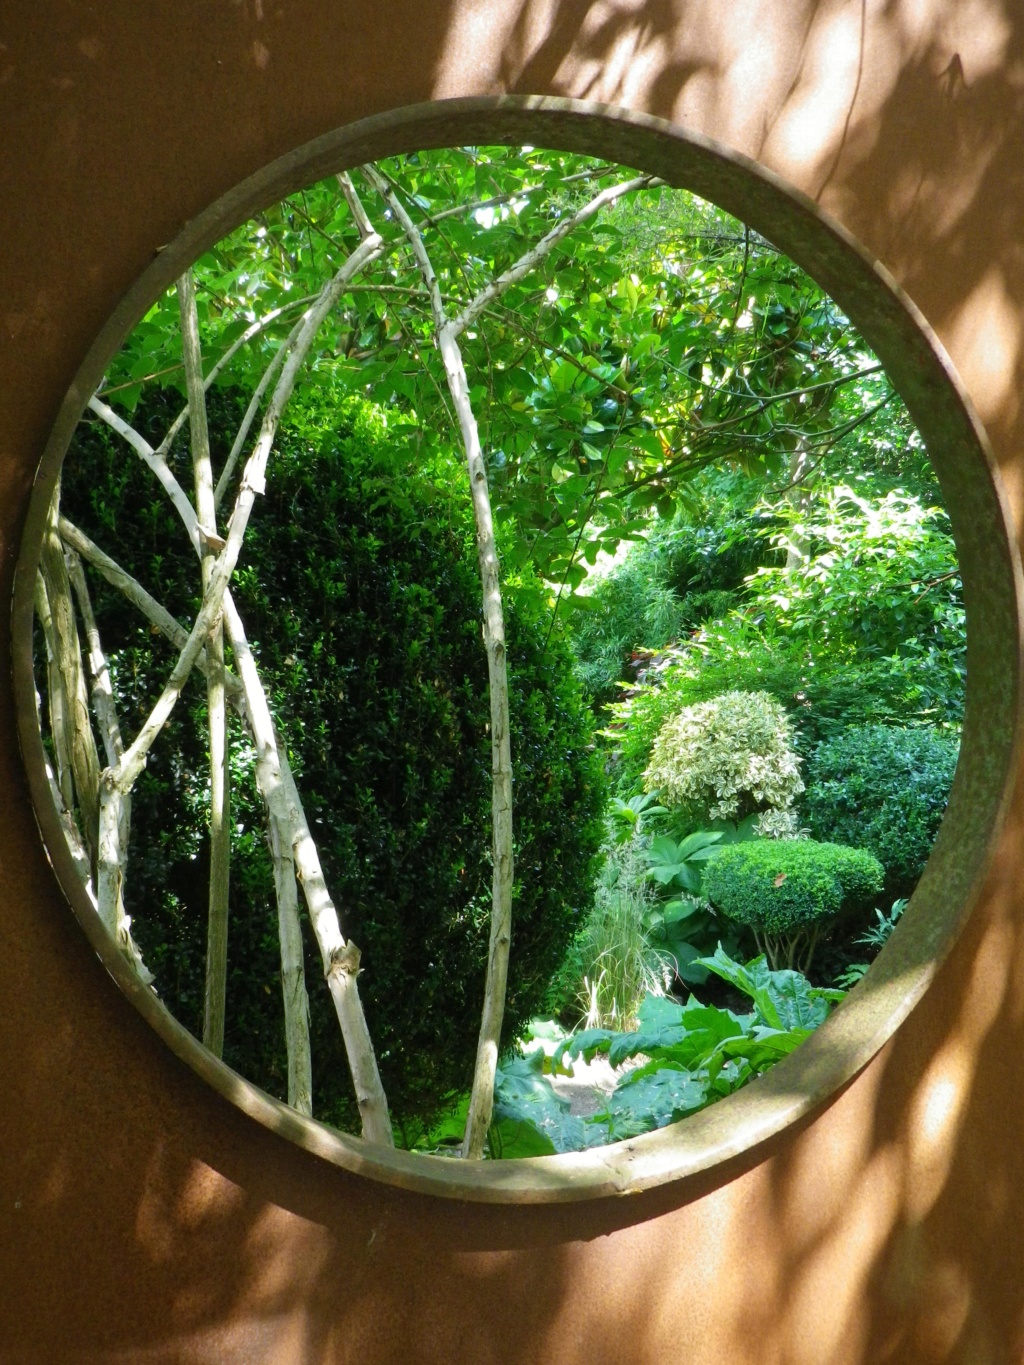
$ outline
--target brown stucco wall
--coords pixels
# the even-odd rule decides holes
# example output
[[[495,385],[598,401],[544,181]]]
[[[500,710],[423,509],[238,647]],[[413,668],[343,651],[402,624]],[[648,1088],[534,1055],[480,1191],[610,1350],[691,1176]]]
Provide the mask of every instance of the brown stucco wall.
[[[463,1205],[381,1187],[293,1148],[218,1097],[168,1051],[111,982],[64,903],[39,842],[15,736],[6,607],[0,636],[0,1362],[207,1362],[312,1365],[322,1362],[706,1362],[717,1365],[1015,1361],[1024,1357],[1024,860],[1019,799],[1010,814],[981,903],[928,994],[884,1051],[814,1119],[718,1172],[624,1199],[542,1207]],[[516,91],[600,100],[671,119],[760,160],[829,209],[894,271],[946,344],[990,433],[1018,525],[1024,517],[1022,426],[1024,12],[1006,0],[579,0],[354,0],[331,6],[311,0],[109,0],[104,5],[5,0],[0,26],[0,602],[8,601],[32,475],[65,390],[117,299],[186,221],[273,157],[353,119],[425,100]]]

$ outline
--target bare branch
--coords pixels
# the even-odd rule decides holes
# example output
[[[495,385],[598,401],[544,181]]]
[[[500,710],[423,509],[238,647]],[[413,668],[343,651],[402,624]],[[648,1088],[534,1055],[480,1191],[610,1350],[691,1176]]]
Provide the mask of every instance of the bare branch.
[[[366,1140],[393,1146],[388,1107],[358,992],[359,950],[343,937],[337,912],[327,888],[319,858],[283,746],[278,739],[265,695],[240,618],[229,598],[225,603],[225,623],[244,691],[257,754],[257,779],[271,818],[271,835],[278,849],[288,851],[304,893],[346,1049]],[[290,961],[297,951],[293,943],[299,931],[296,922],[281,918],[282,963],[287,950]],[[289,982],[283,979],[286,1008],[300,1009],[301,997],[289,997]],[[302,1023],[297,1014],[290,1018],[289,1029],[299,1031]],[[288,904],[279,902],[279,912],[286,917]]]
[[[483,601],[484,641],[488,664],[492,766],[492,903],[491,928],[480,1033],[468,1116],[462,1152],[464,1158],[481,1159],[493,1108],[494,1081],[506,995],[513,880],[512,776],[506,651],[499,564],[486,473],[478,427],[470,399],[468,382],[455,329],[447,320],[433,267],[420,233],[391,186],[373,166],[364,167],[362,172],[384,198],[405,232],[430,295],[437,342],[443,360],[449,391],[458,417],[467,460],[476,533]]]
[[[114,430],[126,440],[154,473],[178,510],[185,523],[197,552],[202,553],[202,545],[198,533],[198,524],[190,501],[166,461],[162,452],[155,449],[135,429],[110,407],[94,396],[87,405]]]
[[[373,235],[374,231],[365,209],[348,172],[340,173],[336,177],[358,229],[360,236],[364,240]]]
[[[89,668],[93,681],[92,694],[95,713],[108,764],[115,765],[124,749],[117,715],[107,659],[102,648],[83,569],[78,554],[73,550],[66,555],[69,579],[78,600],[88,647]]]
[[[210,776],[210,861],[203,1042],[218,1057],[223,1055],[226,1009],[227,953],[230,882],[230,808],[227,724],[225,701],[223,624],[218,621],[207,643],[207,718]],[[194,279],[190,269],[177,280],[183,356],[187,384],[196,509],[201,525],[216,534],[216,512]],[[208,589],[213,566],[209,537],[204,538],[201,577],[204,596]]]
[[[395,192],[393,187],[373,164],[361,168],[363,175],[384,199],[402,228],[413,252],[427,291],[436,329],[439,334],[448,322],[434,269],[420,233]]]
[[[214,509],[218,510],[228,487],[264,395],[277,370],[281,366],[295,344],[302,327],[301,318],[281,344],[256,385],[218,480],[214,493]]]
[[[100,762],[91,723],[76,617],[63,549],[57,528],[60,483],[54,489],[44,533],[40,564],[52,624],[54,649],[60,676],[67,749],[86,845],[94,856],[98,838]]]

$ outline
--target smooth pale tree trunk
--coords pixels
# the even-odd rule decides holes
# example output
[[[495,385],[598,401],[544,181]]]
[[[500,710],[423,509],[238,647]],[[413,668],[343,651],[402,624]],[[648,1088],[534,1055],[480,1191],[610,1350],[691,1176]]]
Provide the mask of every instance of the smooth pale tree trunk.
[[[499,565],[485,462],[458,338],[503,292],[524,278],[579,225],[623,195],[651,184],[651,178],[644,176],[606,188],[575,213],[556,225],[532,248],[476,294],[453,319],[447,316],[432,263],[422,236],[392,186],[375,166],[364,166],[363,175],[383,198],[406,235],[430,298],[436,343],[443,361],[448,389],[456,412],[466,456],[474,516],[483,605],[484,641],[488,664],[492,766],[492,912],[481,1022],[462,1156],[481,1159],[492,1119],[495,1082],[506,996],[512,920],[512,895],[514,880],[512,776],[506,652]],[[373,230],[349,180],[341,184],[362,234]]]
[[[108,767],[100,776],[97,851],[96,910],[124,955],[144,983],[151,984],[154,979],[130,933],[131,919],[125,911],[124,892],[130,831],[130,794],[122,794],[107,781]],[[88,648],[88,659],[94,712],[109,765],[118,762],[124,750],[106,655],[103,650],[81,561],[73,549],[64,555],[69,578],[78,602]]]
[[[58,648],[44,580],[40,571],[36,577],[34,605],[37,618],[42,628],[47,660],[47,698],[51,738],[57,770],[56,783],[61,795],[61,802],[73,821],[74,795],[62,678],[58,658]]]
[[[225,1027],[230,876],[230,812],[227,723],[224,682],[224,635],[222,622],[218,621],[207,640],[207,719],[210,777],[210,859],[203,1037],[204,1044],[219,1058],[223,1053]],[[194,282],[189,270],[177,281],[184,366],[187,386],[196,511],[202,532],[201,582],[204,594],[209,587],[214,563],[213,544],[217,541],[216,512]]]
[[[312,1115],[312,1070],[308,1028],[309,1010],[305,979],[302,935],[299,917],[294,859],[287,836],[275,819],[269,822],[268,839],[273,865],[278,916],[282,992],[284,1009],[288,1066],[288,1103],[300,1113]]]
[[[475,1159],[482,1157],[493,1110],[494,1086],[506,994],[511,928],[511,906],[514,872],[512,810],[512,776],[506,652],[499,565],[485,464],[456,330],[447,319],[434,270],[422,237],[393,190],[375,168],[366,166],[364,173],[389,205],[406,234],[430,296],[437,343],[441,353],[450,394],[457,413],[467,460],[482,588],[485,648],[488,664],[492,774],[492,911],[481,1023],[462,1156]]]
[[[94,863],[97,849],[99,816],[99,756],[91,724],[78,629],[63,547],[57,527],[60,487],[58,483],[51,501],[42,547],[40,567],[45,589],[60,680],[65,740],[84,840]]]
[[[358,948],[343,937],[337,911],[329,894],[318,855],[286,755],[276,733],[256,667],[233,602],[226,603],[225,622],[246,699],[257,752],[257,779],[280,847],[288,848],[305,898],[344,1041],[365,1139],[393,1147],[394,1143],[388,1108],[357,986],[360,956]],[[295,932],[287,925],[281,928],[282,943]]]
[[[121,766],[125,777],[132,780],[183,687],[186,667],[199,662],[201,643],[197,638],[218,605],[228,612],[229,634],[233,623],[230,598],[226,588],[255,493],[262,490],[265,467],[280,418],[302,364],[321,322],[356,273],[382,253],[385,243],[373,233],[364,239],[307,311],[289,339],[290,350],[263,420],[256,444],[246,464],[224,547],[218,556],[201,611],[161,697]],[[326,888],[317,852],[283,752],[278,763],[287,792],[285,826],[291,831],[293,855],[324,962],[324,968],[346,1046],[366,1139],[392,1146],[393,1142],[387,1104],[357,990],[359,951],[342,937],[337,914]],[[94,399],[92,407],[130,442],[159,478],[198,547],[208,543],[212,527],[200,528],[191,505],[162,457],[123,421]],[[239,652],[240,641],[231,637],[240,674],[246,674]],[[243,677],[248,702],[254,699]]]
[[[493,1097],[506,995],[512,920],[512,894],[514,878],[511,747],[506,649],[498,557],[484,461],[461,354],[456,339],[444,327],[438,338],[451,396],[457,412],[466,453],[476,528],[478,560],[482,586],[484,623],[483,636],[488,665],[492,770],[492,909],[484,999],[463,1151],[463,1157],[482,1158],[493,1110]]]

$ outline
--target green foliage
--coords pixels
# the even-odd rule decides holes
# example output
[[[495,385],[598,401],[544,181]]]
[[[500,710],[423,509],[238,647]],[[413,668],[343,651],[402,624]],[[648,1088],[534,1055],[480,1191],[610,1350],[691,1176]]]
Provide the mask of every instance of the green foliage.
[[[618,686],[636,666],[638,646],[643,652],[663,649],[681,634],[727,614],[736,604],[744,578],[775,556],[767,541],[751,532],[762,527],[759,519],[741,514],[720,495],[709,498],[696,525],[679,515],[669,522],[655,520],[648,526],[646,538],[631,547],[622,563],[602,575],[593,577],[573,600],[571,636],[582,683],[598,705],[614,699]]]
[[[603,552],[649,528],[652,509],[667,521],[680,507],[700,523],[697,478],[717,460],[758,479],[782,480],[797,440],[812,458],[842,458],[850,469],[885,467],[888,480],[927,469],[901,404],[846,318],[814,282],[758,235],[687,192],[659,185],[632,194],[579,228],[463,335],[463,346],[498,519],[511,529],[512,567],[534,560],[542,577],[573,591]],[[381,165],[423,230],[441,288],[453,311],[596,192],[629,176],[621,168],[575,154],[530,147],[463,147],[393,157]],[[385,254],[331,310],[297,386],[300,403],[325,386],[366,394],[407,424],[423,463],[459,444],[418,275],[397,225],[376,194],[360,182],[367,209],[388,245]],[[334,176],[266,209],[218,243],[197,264],[204,352],[218,357],[255,317],[285,311],[224,370],[222,383],[251,389],[305,299],[333,273],[358,241],[358,231]],[[111,366],[107,382],[132,409],[147,378],[181,387],[176,301],[172,290],[155,304]],[[731,587],[727,582],[684,584],[671,573],[665,580],[677,597]]]
[[[814,654],[850,652],[863,659],[887,658],[899,653],[933,669],[943,669],[943,650],[963,636],[964,618],[956,556],[945,513],[895,491],[873,501],[842,485],[826,490],[803,511],[789,511],[786,529],[777,536],[777,544],[795,540],[811,552],[794,568],[761,567],[750,589],[762,607],[773,610],[775,627],[810,643]],[[947,685],[958,697],[962,689],[962,651],[946,663]]]
[[[624,796],[638,789],[657,734],[670,717],[730,689],[767,692],[786,708],[795,723],[795,747],[806,757],[821,740],[832,738],[852,725],[927,723],[957,724],[962,714],[965,659],[964,619],[954,549],[942,513],[896,493],[874,502],[843,489],[823,493],[819,511],[793,523],[810,548],[810,557],[788,573],[764,565],[747,582],[745,603],[724,618],[707,624],[679,646],[663,652],[624,701],[610,707],[618,789]]]
[[[653,793],[644,793],[625,800],[614,795],[610,796],[608,812],[611,840],[614,846],[618,846],[630,841],[641,834],[648,819],[667,813],[667,809],[657,803],[657,796]]]
[[[576,598],[572,635],[579,676],[585,688],[599,704],[615,697],[617,686],[627,674],[630,656],[636,644],[641,642],[649,648],[660,648],[675,640],[684,624],[682,605],[672,589],[648,577],[646,563],[629,558],[621,571],[598,580],[592,592]]]
[[[645,861],[642,845],[636,841],[607,849],[605,863],[594,892],[593,905],[557,972],[545,1001],[549,1009],[563,1017],[586,1020],[592,1025],[631,1027],[640,1001],[651,992],[663,992],[673,979],[667,955],[659,950],[648,931],[649,917],[654,908],[654,897],[644,875]]]
[[[799,773],[799,759],[793,748],[792,726],[783,708],[765,692],[729,691],[712,700],[683,709],[664,723],[654,742],[644,780],[648,789],[658,791],[662,800],[696,822],[719,819],[742,819],[756,811],[787,811],[804,788]]]
[[[763,817],[752,815],[737,825],[727,821],[718,821],[713,829],[689,834],[678,840],[666,834],[653,837],[646,847],[647,877],[657,887],[662,899],[646,912],[645,920],[648,936],[652,944],[674,966],[677,979],[689,985],[701,985],[707,980],[708,970],[699,960],[723,940],[730,955],[739,950],[736,926],[721,919],[702,894],[702,872],[707,859],[722,845],[755,837],[755,823]]]
[[[770,961],[777,963],[784,956],[791,967],[799,950],[805,951],[805,970],[819,932],[842,914],[866,909],[883,887],[883,866],[866,850],[808,840],[761,840],[722,848],[706,865],[703,878],[703,891],[718,911],[751,928],[767,948]]]
[[[739,1089],[796,1048],[827,1018],[831,1004],[843,998],[843,990],[816,990],[799,971],[770,971],[763,955],[745,964],[733,960],[720,946],[701,965],[750,999],[753,1009],[746,1015],[700,1003],[692,994],[684,1005],[664,995],[648,996],[639,1007],[637,1029],[626,1032],[594,1027],[535,1049],[526,1056],[502,1063],[502,1077],[496,1095],[496,1114],[503,1125],[513,1121],[520,1126],[507,1135],[519,1145],[494,1153],[506,1156],[578,1149],[629,1138],[676,1121]],[[569,1114],[567,1100],[555,1093],[547,1075],[569,1073],[574,1059],[589,1061],[603,1055],[614,1068],[625,1068],[602,1110],[585,1118]]]
[[[619,829],[631,843],[653,808],[632,805],[657,735],[679,712],[733,691],[770,694],[795,720],[789,788],[712,783],[692,811],[789,810],[799,785],[795,758],[841,727],[905,716],[955,722],[961,700],[963,619],[951,550],[908,417],[847,320],[813,282],[753,232],[683,192],[659,186],[627,198],[580,229],[462,337],[506,569],[516,769],[517,892],[508,1027],[521,1025],[587,910],[602,777],[563,648],[569,634],[590,694],[610,698],[638,646],[663,652],[617,715]],[[266,502],[254,521],[236,591],[273,691],[349,930],[365,952],[363,986],[383,1072],[400,1120],[419,1131],[461,1086],[473,1045],[486,939],[486,718],[475,581],[455,428],[417,272],[391,214],[361,186],[388,251],[332,309],[299,380]],[[423,229],[447,303],[456,309],[595,191],[623,178],[620,169],[560,151],[470,147],[392,158],[383,167]],[[252,386],[304,303],[355,245],[359,232],[333,178],[269,208],[213,248],[197,265],[204,353],[211,359],[272,308],[282,315],[234,358],[210,396],[214,414]],[[194,688],[140,785],[129,893],[169,996],[196,1027],[204,866],[202,755],[186,724],[203,722],[201,692]],[[283,1078],[270,887],[259,806],[248,793],[253,757],[236,741],[237,870],[234,878],[228,1057],[279,1094]],[[588,982],[586,1002],[621,1022],[670,943],[692,957],[715,923],[675,873],[654,905],[635,866],[576,933],[560,976]],[[134,459],[108,459],[105,484],[88,467],[76,490],[137,570],[184,620],[196,610],[194,567],[161,503],[137,484]],[[170,387],[162,423],[145,397],[137,421],[159,440],[181,387],[177,303],[172,290],[152,308],[107,373],[108,392],[133,409],[150,378]],[[336,1028],[321,998],[313,1017],[318,1111],[343,1123],[351,1112]],[[132,622],[112,661],[120,697],[134,718],[146,708],[159,676],[152,639]],[[780,492],[795,449],[864,485],[790,513]],[[658,1116],[678,1112],[698,1081],[640,1079]],[[648,536],[572,610],[565,603],[607,551]],[[510,1107],[491,1141],[507,1151],[514,1109],[534,1083],[511,1066],[498,1087]],[[804,542],[810,555],[794,574],[779,576],[780,538]],[[588,989],[613,978],[609,1006]],[[215,464],[228,444],[214,420]],[[861,602],[880,610],[877,625],[861,618]]]
[[[876,908],[874,913],[876,922],[854,940],[855,945],[871,948],[877,953],[886,944],[908,904],[907,898],[900,898],[894,902],[888,915]],[[868,962],[853,962],[836,980],[836,985],[847,990],[864,977],[870,965]]]
[[[724,837],[721,830],[699,831],[687,836],[679,843],[665,835],[653,837],[648,853],[648,877],[662,887],[672,886],[695,896],[701,890],[701,867],[714,852]]]
[[[267,489],[254,514],[234,592],[293,759],[307,812],[345,929],[362,951],[361,993],[395,1120],[425,1122],[471,1073],[484,981],[490,907],[490,777],[486,661],[480,645],[479,587],[468,512],[415,471],[415,455],[374,410],[349,403],[328,434],[302,407],[280,436]],[[525,572],[506,582],[513,754],[516,777],[516,883],[507,1024],[511,1036],[534,1014],[589,901],[602,825],[603,780],[589,719],[564,644],[549,634],[536,586]],[[191,692],[197,727],[184,715],[157,747],[134,803],[127,906],[165,1002],[195,1030],[199,1018],[206,913],[202,697]],[[228,1060],[271,1092],[281,1093],[284,1074],[274,897],[260,809],[241,771],[234,789],[236,834],[232,883]],[[69,511],[92,531],[98,519],[116,528],[120,557],[143,581],[158,582],[169,607],[185,618],[195,610],[198,579],[191,551],[144,469],[101,437],[79,442],[69,462],[65,493]],[[136,717],[161,680],[166,654],[112,592],[96,590],[101,629],[114,651],[119,696],[126,712]],[[316,950],[307,944],[316,1113],[341,1125],[352,1119],[348,1070]],[[221,457],[224,424],[214,419],[215,458]]]
[[[925,727],[855,726],[817,748],[808,763],[808,794],[805,804],[806,821],[816,837],[868,848],[885,867],[886,889],[892,895],[909,895],[923,869],[943,815],[960,748],[956,736]]]

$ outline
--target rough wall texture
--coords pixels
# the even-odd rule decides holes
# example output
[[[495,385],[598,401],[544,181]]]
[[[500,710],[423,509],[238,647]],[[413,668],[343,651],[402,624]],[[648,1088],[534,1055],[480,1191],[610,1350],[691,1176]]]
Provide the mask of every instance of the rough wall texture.
[[[670,1359],[724,1365],[1015,1361],[1024,1357],[1024,861],[1021,800],[1011,813],[983,899],[934,985],[889,1047],[815,1119],[717,1174],[630,1199],[538,1208],[466,1206],[388,1190],[317,1161],[246,1119],[174,1058],[112,985],[65,906],[40,846],[16,742],[5,607],[0,639],[0,1362],[205,1362],[280,1365],[383,1361],[645,1365]],[[945,342],[990,433],[1018,523],[1024,515],[1021,372],[1024,361],[1024,180],[1019,153],[1024,82],[1024,14],[1007,0],[441,0],[326,5],[310,0],[110,0],[105,5],[9,0],[0,14],[0,601],[7,603],[32,474],[61,399],[93,337],[129,284],[186,221],[267,161],[347,121],[424,100],[515,92],[594,98],[674,120],[761,160],[837,215],[899,278]]]

